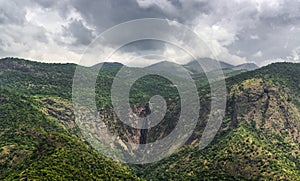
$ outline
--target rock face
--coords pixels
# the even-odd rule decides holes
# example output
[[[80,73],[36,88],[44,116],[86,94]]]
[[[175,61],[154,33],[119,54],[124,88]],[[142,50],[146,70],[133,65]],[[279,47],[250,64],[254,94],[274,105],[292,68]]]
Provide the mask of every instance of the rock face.
[[[299,111],[295,105],[291,102],[293,94],[286,86],[271,82],[267,80],[260,78],[256,78],[252,79],[246,80],[241,83],[236,85],[230,90],[227,109],[227,116],[231,118],[231,126],[233,127],[237,126],[239,122],[246,121],[254,127],[254,128],[263,130],[264,132],[271,133],[275,133],[285,137],[285,138],[293,141],[299,144],[300,138],[300,133],[299,135],[300,125],[300,115]]]
[[[222,126],[214,140],[206,149],[200,150],[193,144],[184,148],[172,157],[148,166],[140,171],[144,178],[150,179],[159,176],[160,179],[182,179],[195,180],[204,178],[210,180],[266,180],[270,179],[283,180],[300,180],[300,152],[299,143],[300,139],[299,84],[299,74],[300,66],[293,64],[275,64],[263,68],[253,72],[247,72],[227,80],[228,90],[226,113]],[[201,123],[197,128],[195,136],[191,142],[197,139],[197,135],[201,133]],[[205,118],[205,114],[210,111],[208,110],[202,112],[201,118]],[[204,98],[203,102],[209,102],[209,96]],[[165,174],[160,175],[161,171]]]
[[[209,86],[203,85],[199,87],[200,107],[200,119],[194,133],[185,146],[169,157],[155,163],[139,166],[130,165],[138,175],[149,180],[273,180],[300,180],[300,150],[299,146],[300,138],[300,64],[278,63],[257,70],[240,74],[226,80],[228,88],[226,114],[219,132],[211,144],[203,150],[198,149],[198,141],[205,126],[210,109],[210,95]],[[82,137],[76,128],[70,97],[73,74],[75,65],[45,64],[22,60],[2,59],[0,63],[0,103],[1,136],[0,143],[0,179],[6,179],[10,180],[31,178],[35,179],[42,178],[73,179],[118,179],[130,180],[138,178],[122,166],[102,156],[82,141]],[[108,64],[105,68],[97,85],[99,95],[96,99],[99,106],[99,116],[106,123],[94,126],[96,131],[108,127],[113,134],[118,136],[111,147],[119,146],[127,150],[125,142],[138,143],[149,143],[165,137],[175,128],[180,112],[180,97],[171,90],[177,87],[155,77],[141,80],[133,90],[130,104],[133,112],[127,115],[134,120],[148,115],[149,111],[145,102],[152,96],[161,93],[165,96],[172,93],[166,100],[168,113],[158,125],[148,130],[134,129],[122,123],[118,118],[109,102],[110,96],[109,92],[114,76],[121,66],[117,64]],[[101,139],[108,140],[112,138],[101,135]],[[16,94],[2,88],[18,91]],[[136,103],[142,99],[144,103]]]

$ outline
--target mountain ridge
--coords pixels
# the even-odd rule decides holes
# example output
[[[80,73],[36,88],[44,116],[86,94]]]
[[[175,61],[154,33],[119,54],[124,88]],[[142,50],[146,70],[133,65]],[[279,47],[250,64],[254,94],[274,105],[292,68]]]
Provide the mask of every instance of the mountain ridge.
[[[41,134],[44,140],[34,139],[30,136],[15,137],[9,142],[2,139],[0,158],[17,160],[17,162],[4,161],[1,171],[5,177],[14,178],[39,178],[41,169],[45,168],[49,178],[59,173],[65,178],[72,178],[72,170],[77,170],[77,165],[81,166],[85,173],[93,173],[93,169],[85,167],[81,160],[71,161],[82,152],[90,160],[101,158],[99,162],[95,161],[93,167],[99,168],[99,174],[105,166],[111,165],[120,171],[114,176],[119,177],[124,173],[127,178],[153,180],[158,179],[165,180],[169,179],[180,180],[186,179],[190,180],[215,179],[231,180],[246,179],[254,180],[261,179],[300,180],[299,136],[300,80],[300,64],[288,63],[276,63],[251,71],[241,72],[226,79],[227,93],[227,100],[226,113],[221,127],[216,137],[211,144],[203,150],[198,150],[198,143],[207,121],[211,97],[208,83],[198,85],[201,108],[199,112],[200,116],[199,122],[193,134],[185,146],[169,157],[158,162],[144,165],[131,165],[119,166],[114,162],[110,161],[106,162],[104,157],[100,155],[87,146],[74,124],[70,95],[72,80],[75,69],[75,65],[52,65],[33,63],[10,64],[9,69],[0,62],[0,80],[2,89],[8,89],[6,93],[2,90],[0,98],[2,108],[2,124],[5,120],[16,120],[16,113],[20,113],[26,118],[28,112],[27,108],[32,110],[33,120],[40,120],[43,124],[31,121],[5,125],[2,130],[15,128],[22,135]],[[147,143],[165,137],[174,127],[180,112],[179,98],[172,83],[164,79],[152,75],[138,80],[131,89],[130,98],[130,104],[134,112],[139,114],[140,107],[144,106],[153,94],[163,95],[167,102],[169,113],[158,126],[149,130],[143,142]],[[113,112],[110,100],[110,87],[120,66],[105,66],[99,75],[96,85],[96,101],[104,121],[115,135],[119,133],[121,141],[139,142],[141,136],[139,130],[122,125]],[[61,165],[60,160],[73,164],[75,168]],[[101,175],[105,178],[115,175],[107,171]],[[55,130],[59,133],[40,131],[48,128]],[[58,159],[54,166],[48,166],[52,159]],[[38,159],[21,155],[37,155]],[[24,163],[18,162],[18,158],[26,158]],[[16,169],[6,169],[10,163]],[[22,147],[18,146],[19,142],[29,146]],[[27,169],[23,168],[28,162],[31,166]],[[94,179],[103,177],[94,175]],[[15,112],[7,107],[14,107]],[[66,152],[58,148],[65,148]],[[64,166],[67,170],[62,172]],[[15,159],[14,155],[20,155]],[[17,95],[10,92],[15,91]]]

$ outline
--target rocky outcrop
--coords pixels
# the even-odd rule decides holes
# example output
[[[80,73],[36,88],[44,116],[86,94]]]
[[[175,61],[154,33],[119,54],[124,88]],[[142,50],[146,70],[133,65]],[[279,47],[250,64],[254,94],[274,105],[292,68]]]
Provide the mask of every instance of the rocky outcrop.
[[[292,101],[292,100],[296,98],[292,92],[285,86],[275,82],[261,78],[253,78],[242,82],[233,86],[230,91],[228,96],[227,111],[227,117],[232,120],[228,126],[232,128],[236,127],[239,122],[246,121],[251,124],[255,128],[261,130],[267,133],[275,133],[283,136],[287,139],[300,143],[300,132],[299,134],[300,127],[300,115],[299,111]]]

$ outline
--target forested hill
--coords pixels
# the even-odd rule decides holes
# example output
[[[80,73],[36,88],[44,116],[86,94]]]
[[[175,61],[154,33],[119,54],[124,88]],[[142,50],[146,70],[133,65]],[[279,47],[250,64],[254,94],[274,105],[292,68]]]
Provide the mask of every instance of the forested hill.
[[[283,180],[300,180],[300,150],[299,146],[300,140],[300,113],[299,109],[300,77],[300,64],[290,63],[275,63],[257,70],[240,74],[232,77],[226,80],[228,89],[226,113],[223,123],[216,138],[208,147],[203,150],[199,150],[197,146],[187,146],[176,154],[159,162],[136,168],[138,175],[147,179],[158,178],[162,180],[167,179],[208,180]]]
[[[48,64],[12,58],[5,58],[0,60],[0,109],[1,113],[0,118],[1,140],[0,149],[0,178],[9,180],[24,179],[56,179],[89,180],[103,179],[122,180],[144,179],[151,180],[265,180],[273,179],[282,180],[300,180],[300,159],[299,155],[300,129],[300,64],[286,63],[275,63],[253,71],[226,74],[227,94],[226,114],[221,127],[214,141],[204,150],[199,150],[197,144],[206,123],[211,98],[209,89],[202,74],[195,75],[195,80],[202,83],[198,87],[201,106],[199,122],[192,136],[185,146],[171,156],[158,162],[144,165],[125,165],[111,160],[94,151],[83,139],[75,123],[71,100],[72,80],[76,64]],[[166,98],[167,108],[168,113],[164,118],[161,123],[141,135],[141,130],[132,129],[120,122],[112,110],[110,98],[110,88],[115,75],[123,65],[116,63],[104,65],[96,83],[96,101],[102,118],[113,133],[119,135],[121,141],[138,142],[143,138],[146,143],[162,138],[171,132],[177,122],[180,111],[179,96],[175,86],[169,80],[153,75],[139,79],[130,90],[130,104],[134,112],[139,114],[140,108],[145,105],[151,96],[159,94]]]
[[[1,72],[0,105],[0,128],[1,132],[0,147],[0,179],[11,180],[98,180],[109,180],[113,179],[128,180],[137,180],[138,178],[133,174],[123,165],[101,155],[69,131],[62,122],[58,122],[54,115],[50,116],[49,110],[56,111],[52,109],[45,109],[40,100],[34,97],[34,94],[54,95],[63,97],[69,94],[70,87],[70,82],[75,65],[71,64],[44,64],[22,60],[12,60],[5,59],[0,61]],[[64,113],[65,107],[60,107],[60,113]],[[63,115],[56,115],[61,119]],[[71,120],[71,117],[66,118]]]
[[[1,134],[0,147],[0,169],[1,171],[0,178],[10,180],[22,179],[53,180],[69,179],[70,180],[89,180],[102,179],[106,180],[111,179],[138,179],[123,166],[101,155],[69,133],[60,124],[49,118],[39,110],[39,104],[26,96],[16,94],[0,88],[0,123]]]

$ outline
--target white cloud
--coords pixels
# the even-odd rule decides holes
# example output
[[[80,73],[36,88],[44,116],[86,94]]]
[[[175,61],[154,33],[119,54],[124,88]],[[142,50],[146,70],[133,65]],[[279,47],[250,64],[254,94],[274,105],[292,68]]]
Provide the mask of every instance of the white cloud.
[[[292,57],[294,61],[299,61],[300,47],[296,47],[296,48],[292,50]]]
[[[172,1],[168,0],[137,0],[138,5],[143,8],[148,8],[153,6],[157,6],[158,7],[164,11],[170,14],[173,14],[178,12],[177,8],[172,4]]]
[[[237,38],[235,33],[226,29],[223,25],[224,22],[218,22],[215,24],[211,25],[208,23],[209,21],[207,16],[201,17],[203,18],[200,18],[194,22],[195,25],[194,30],[199,36],[206,44],[209,48],[212,53],[213,51],[213,55],[209,54],[205,55],[208,57],[212,58],[216,58],[219,60],[234,64],[240,64],[245,63],[246,59],[237,55],[231,54],[227,48],[225,47],[230,44],[234,43]]]
[[[275,58],[277,59],[267,59],[263,61],[256,63],[257,65],[261,67],[264,66],[268,65],[275,62],[287,62],[287,60],[285,59],[279,58]]]
[[[300,28],[295,28],[300,26],[300,3],[296,0],[235,0],[229,1],[207,0],[132,0],[96,1],[92,0],[84,1],[79,0],[69,1],[35,1],[31,0],[17,1],[13,0],[9,1],[0,0],[0,56],[22,56],[33,59],[40,59],[44,61],[79,61],[81,54],[94,36],[112,26],[125,21],[140,18],[159,17],[165,19],[169,19],[171,23],[177,21],[188,26],[197,33],[213,53],[217,59],[234,64],[242,63],[253,60],[257,63],[281,60],[298,60],[299,56]],[[179,62],[185,62],[189,57],[172,46],[150,47],[151,50],[144,52],[145,54],[150,52],[170,57]],[[119,51],[113,58],[129,64],[135,57],[139,57],[143,52],[134,52]],[[210,51],[201,50],[200,56],[212,57]],[[140,57],[144,61],[148,63],[155,61],[146,57]],[[108,52],[111,45],[100,47]],[[199,44],[199,49],[204,49]]]
[[[261,51],[256,52],[253,56],[254,57],[262,57],[262,55],[263,55]]]
[[[41,26],[46,29],[49,33],[55,33],[62,32],[62,25],[68,24],[67,23],[59,14],[59,12],[55,11],[51,11],[43,9],[40,7],[34,7],[29,9],[27,9],[26,12],[26,17],[25,15],[27,22],[37,26]]]
[[[255,40],[259,40],[260,39],[258,35],[252,35],[251,34],[250,39]]]

